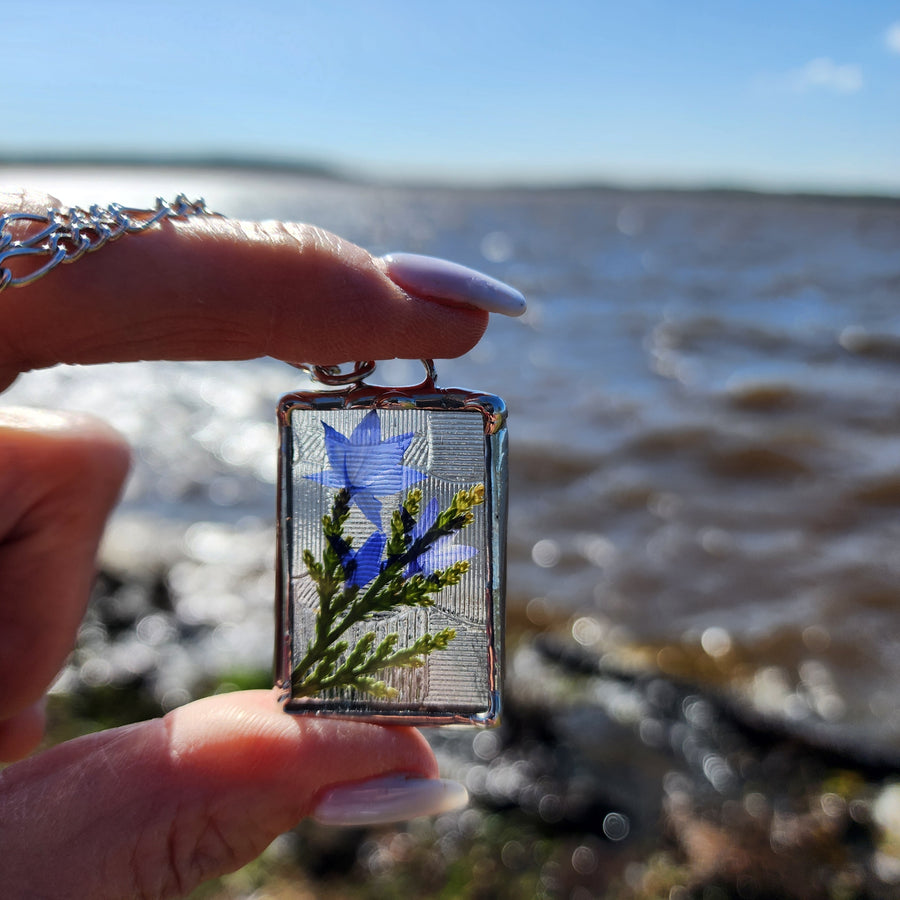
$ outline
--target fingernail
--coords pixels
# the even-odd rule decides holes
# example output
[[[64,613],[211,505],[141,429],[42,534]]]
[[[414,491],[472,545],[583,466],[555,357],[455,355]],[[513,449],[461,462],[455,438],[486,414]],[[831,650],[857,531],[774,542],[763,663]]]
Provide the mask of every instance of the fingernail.
[[[382,258],[386,266],[386,273],[395,283],[413,295],[457,302],[490,312],[511,316],[521,316],[526,310],[526,300],[522,293],[507,284],[475,270],[440,258],[406,253],[392,253]]]
[[[325,794],[313,813],[313,818],[321,824],[339,826],[356,826],[397,822],[423,816],[435,815],[460,808],[467,803],[468,793],[462,785],[455,781],[393,775],[335,788]]]

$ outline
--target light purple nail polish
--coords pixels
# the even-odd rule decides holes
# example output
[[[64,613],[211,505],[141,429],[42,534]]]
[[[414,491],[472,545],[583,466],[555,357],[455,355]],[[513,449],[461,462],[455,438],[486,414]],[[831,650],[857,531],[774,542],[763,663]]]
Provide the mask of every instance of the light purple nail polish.
[[[468,799],[466,788],[454,781],[397,775],[393,775],[335,788],[325,794],[315,809],[312,817],[321,824],[339,826],[358,826],[403,821],[421,816],[435,815],[465,806]]]
[[[383,257],[387,275],[403,289],[416,296],[451,301],[471,306],[490,312],[511,316],[519,316],[525,312],[526,302],[522,293],[507,284],[470,268],[439,258],[407,253],[393,253]]]

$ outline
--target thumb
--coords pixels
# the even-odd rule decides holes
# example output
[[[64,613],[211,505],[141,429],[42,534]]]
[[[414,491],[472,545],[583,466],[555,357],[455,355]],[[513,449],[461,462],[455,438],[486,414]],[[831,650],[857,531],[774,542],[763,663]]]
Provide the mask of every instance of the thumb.
[[[69,898],[161,898],[183,895],[203,881],[240,867],[258,855],[275,837],[318,809],[335,808],[334,796],[364,796],[366,783],[390,774],[412,776],[409,783],[439,788],[434,757],[421,735],[414,729],[287,715],[278,707],[272,692],[259,691],[216,696],[187,705],[159,719],[76,739],[0,772],[0,800],[4,813],[0,826],[0,880],[10,896]],[[466,794],[458,785],[443,792],[432,790],[427,808],[407,805],[397,819],[455,808]]]

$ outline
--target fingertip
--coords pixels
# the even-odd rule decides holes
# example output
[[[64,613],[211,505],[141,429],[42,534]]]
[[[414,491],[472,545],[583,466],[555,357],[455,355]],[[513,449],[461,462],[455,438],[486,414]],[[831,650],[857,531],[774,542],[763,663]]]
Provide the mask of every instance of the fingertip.
[[[418,730],[405,726],[388,727],[334,718],[292,715],[284,711],[274,691],[245,691],[208,697],[172,711],[165,718],[171,754],[180,768],[200,771],[207,777],[234,779],[248,776],[281,782],[285,778],[296,789],[305,815],[314,795],[328,786],[402,770],[426,778],[437,777],[437,763],[429,745]]]
[[[298,276],[291,289],[268,295],[266,354],[291,362],[332,365],[361,360],[448,358],[462,356],[479,342],[490,320],[487,312],[472,306],[410,292],[390,276],[385,261],[336,236],[308,226],[282,225],[279,234],[282,249],[291,239]]]
[[[63,477],[70,482],[87,479],[98,489],[109,486],[103,493],[109,503],[114,498],[130,468],[131,456],[130,447],[122,434],[108,423],[87,413],[11,406],[0,409],[0,431],[4,432],[4,446],[12,454],[18,449],[23,477],[38,480],[43,472],[45,479]]]
[[[89,414],[77,411],[65,411],[31,407],[8,406],[0,409],[0,427],[42,434],[48,436],[80,439],[85,437],[113,444],[123,445],[126,441],[119,431],[103,420]]]

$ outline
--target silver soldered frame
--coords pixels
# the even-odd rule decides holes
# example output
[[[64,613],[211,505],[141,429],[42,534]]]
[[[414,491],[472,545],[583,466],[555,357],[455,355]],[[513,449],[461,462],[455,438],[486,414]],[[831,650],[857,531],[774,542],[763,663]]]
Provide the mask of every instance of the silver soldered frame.
[[[414,387],[381,387],[358,382],[337,391],[300,391],[283,396],[278,406],[280,461],[278,477],[276,587],[277,619],[275,656],[276,686],[282,707],[289,713],[340,717],[385,724],[431,725],[460,724],[491,726],[499,723],[503,664],[503,632],[505,608],[507,501],[507,409],[501,397],[467,389],[435,387],[431,371],[423,383]],[[482,416],[484,431],[485,510],[490,534],[489,546],[481,548],[486,555],[486,574],[484,586],[487,655],[485,661],[489,700],[484,708],[474,709],[471,704],[397,708],[374,699],[338,700],[291,696],[291,673],[294,656],[294,599],[291,586],[296,551],[292,527],[295,497],[291,487],[294,437],[291,418],[297,412],[348,409],[412,409],[430,411],[469,411]]]

